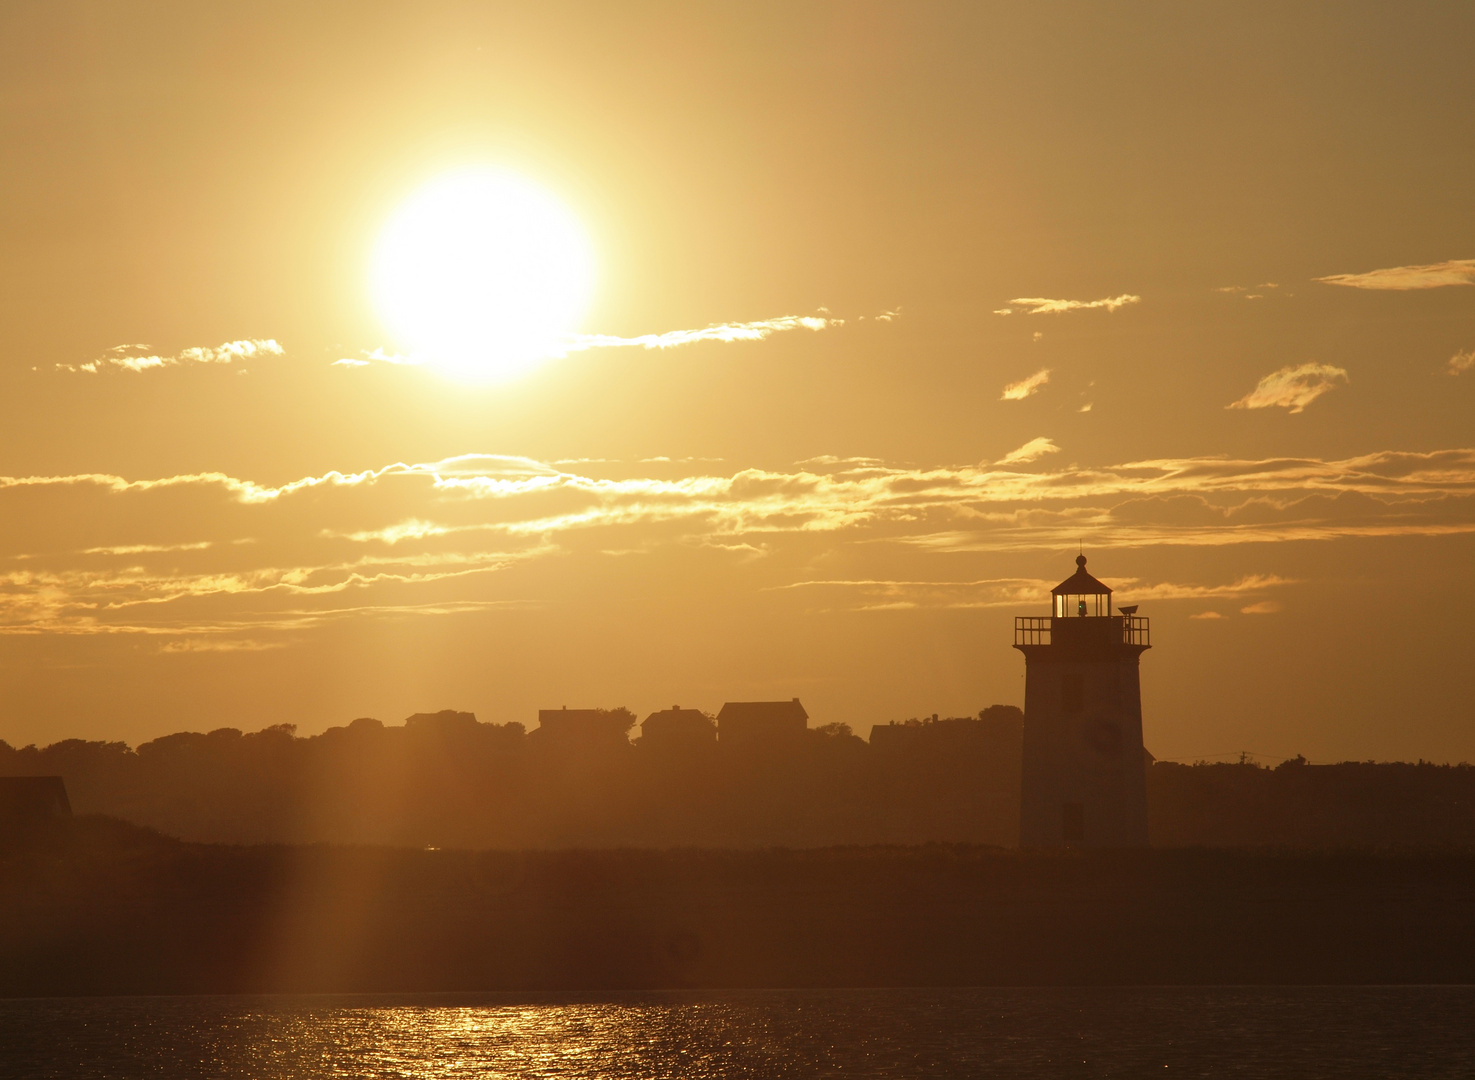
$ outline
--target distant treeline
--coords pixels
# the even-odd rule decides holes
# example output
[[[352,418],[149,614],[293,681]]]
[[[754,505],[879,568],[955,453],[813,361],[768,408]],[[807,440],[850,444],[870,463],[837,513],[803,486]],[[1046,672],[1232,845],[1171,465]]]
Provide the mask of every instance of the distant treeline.
[[[76,813],[110,815],[181,838],[198,841],[367,843],[454,848],[614,847],[619,846],[810,847],[840,844],[962,842],[1008,846],[1017,842],[1022,712],[1013,706],[993,706],[976,716],[892,724],[884,747],[872,746],[841,723],[802,731],[802,737],[773,745],[650,745],[625,738],[636,718],[624,709],[603,711],[589,738],[552,737],[540,729],[481,723],[470,713],[417,714],[398,727],[367,718],[303,739],[287,724],[248,734],[234,729],[168,735],[131,749],[125,743],[67,740],[44,748],[0,746],[0,775],[61,775]]]
[[[61,775],[77,813],[107,814],[189,840],[240,842],[333,842],[452,848],[747,847],[943,842],[1012,846],[1017,843],[1022,713],[1013,706],[992,706],[974,717],[917,720],[875,728],[868,743],[840,723],[804,731],[801,738],[777,745],[655,744],[625,738],[636,718],[623,708],[602,713],[605,737],[589,740],[550,737],[517,724],[483,724],[468,713],[417,714],[398,727],[365,718],[305,739],[285,724],[248,734],[232,729],[170,735],[141,745],[73,740],[18,750],[0,741],[0,775]],[[1309,764],[1298,758],[1278,765],[1153,763],[1147,766],[1150,835],[1157,845],[1475,845],[1475,766],[1396,763]]]
[[[1153,762],[1148,772],[1149,830],[1153,845],[1285,845],[1304,846],[1475,845],[1475,766],[1393,762],[1350,762],[1312,766],[1299,756],[1272,768],[1246,764]]]

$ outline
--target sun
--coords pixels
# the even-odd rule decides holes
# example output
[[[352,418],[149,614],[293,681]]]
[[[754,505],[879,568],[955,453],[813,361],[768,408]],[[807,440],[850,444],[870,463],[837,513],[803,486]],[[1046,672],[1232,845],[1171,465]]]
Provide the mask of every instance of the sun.
[[[372,258],[371,281],[374,302],[389,331],[420,361],[467,381],[501,381],[521,374],[558,353],[578,325],[593,291],[594,262],[588,239],[576,218],[551,195],[519,175],[491,168],[469,168],[439,177],[418,190],[393,214],[381,232]]]

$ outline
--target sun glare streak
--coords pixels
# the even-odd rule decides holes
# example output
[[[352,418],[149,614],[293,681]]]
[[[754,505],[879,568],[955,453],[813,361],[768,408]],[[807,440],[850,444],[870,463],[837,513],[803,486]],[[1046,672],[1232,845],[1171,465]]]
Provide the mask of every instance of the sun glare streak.
[[[372,259],[371,280],[374,301],[389,330],[429,365],[465,381],[502,381],[523,373],[560,352],[559,344],[575,332],[591,297],[595,274],[594,259],[586,234],[571,213],[547,193],[519,176],[484,167],[447,174],[420,189],[392,216],[380,236]]]

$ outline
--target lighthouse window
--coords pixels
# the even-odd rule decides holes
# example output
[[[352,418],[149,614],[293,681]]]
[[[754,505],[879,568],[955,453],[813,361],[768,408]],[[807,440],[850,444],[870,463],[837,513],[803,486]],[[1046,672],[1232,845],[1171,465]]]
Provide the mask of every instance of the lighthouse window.
[[[1108,594],[1075,594],[1054,594],[1052,612],[1056,618],[1093,617],[1102,617],[1110,614],[1110,598]]]
[[[1079,673],[1066,673],[1063,678],[1062,689],[1062,712],[1069,714],[1082,712],[1084,701],[1083,676]]]

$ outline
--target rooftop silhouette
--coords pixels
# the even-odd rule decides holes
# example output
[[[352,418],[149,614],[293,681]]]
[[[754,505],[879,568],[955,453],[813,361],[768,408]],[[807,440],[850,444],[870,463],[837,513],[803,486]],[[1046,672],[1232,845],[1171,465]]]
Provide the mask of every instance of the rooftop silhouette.
[[[82,813],[107,813],[188,839],[242,842],[363,842],[450,847],[548,847],[634,845],[809,846],[843,843],[962,841],[1009,846],[1017,841],[1020,710],[993,705],[978,716],[914,720],[874,729],[869,743],[840,723],[810,729],[802,702],[728,702],[715,718],[697,709],[676,707],[650,714],[639,727],[624,708],[559,708],[539,711],[539,726],[485,724],[466,712],[419,713],[394,726],[367,717],[304,739],[284,725],[246,734],[232,728],[167,736],[139,746],[68,740],[44,748],[0,746],[0,773],[61,773]]]
[[[45,747],[0,745],[0,778],[43,797],[27,805],[54,807],[55,779],[77,814],[107,814],[186,839],[237,842],[341,842],[476,848],[667,846],[749,847],[889,843],[966,842],[1013,847],[1019,840],[1023,714],[1014,706],[996,704],[971,717],[928,716],[873,726],[864,740],[841,724],[806,730],[799,740],[771,753],[732,752],[714,738],[713,721],[696,708],[653,712],[634,741],[544,742],[517,723],[486,725],[467,712],[420,713],[395,726],[367,718],[303,739],[286,727],[173,734],[141,745],[65,740]],[[1296,758],[1279,765],[1154,762],[1144,750],[1149,837],[1153,844],[1475,845],[1475,766],[1357,762],[1315,765]]]

